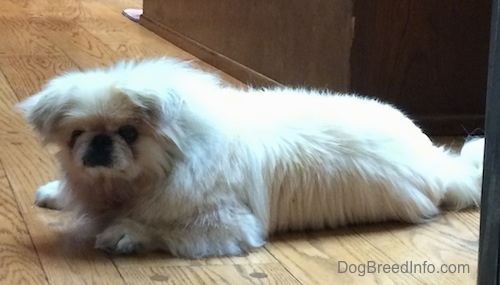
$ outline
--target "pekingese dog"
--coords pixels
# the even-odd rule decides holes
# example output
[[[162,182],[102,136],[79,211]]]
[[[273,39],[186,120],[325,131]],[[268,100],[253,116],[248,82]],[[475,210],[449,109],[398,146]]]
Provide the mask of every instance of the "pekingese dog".
[[[254,248],[263,246],[268,235],[281,231],[332,228],[352,224],[395,220],[412,223],[423,222],[437,215],[443,208],[456,210],[479,205],[482,174],[483,139],[475,140],[466,144],[461,154],[455,154],[434,145],[412,121],[396,108],[376,100],[350,95],[301,89],[280,88],[243,90],[226,86],[215,76],[195,69],[187,63],[165,58],[136,62],[123,62],[109,68],[67,73],[52,80],[39,92],[19,105],[27,120],[47,143],[57,145],[62,179],[41,186],[37,191],[35,203],[40,206],[70,210],[91,226],[96,248],[122,254],[164,249],[175,255],[193,258],[228,255],[240,255]]]

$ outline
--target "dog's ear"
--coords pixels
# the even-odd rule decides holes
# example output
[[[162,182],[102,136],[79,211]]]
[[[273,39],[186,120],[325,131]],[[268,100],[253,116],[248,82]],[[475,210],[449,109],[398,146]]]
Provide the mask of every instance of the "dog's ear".
[[[138,106],[146,121],[152,125],[161,135],[166,135],[176,144],[181,147],[179,138],[180,132],[178,120],[180,117],[184,103],[183,99],[173,90],[162,90],[160,91],[146,88],[142,89],[134,88],[135,89],[125,88],[120,88],[120,91],[128,96],[133,103]]]
[[[20,103],[15,107],[22,113],[29,124],[41,135],[44,140],[48,139],[51,135],[56,130],[59,123],[64,116],[69,106],[68,102],[63,93],[55,84],[48,84],[44,89]]]
[[[139,108],[146,119],[151,123],[153,123],[158,127],[170,124],[178,117],[182,106],[182,100],[175,91],[163,90],[163,92],[159,92],[155,90],[145,88],[141,90],[126,88],[118,88],[120,93],[126,94],[131,101]]]

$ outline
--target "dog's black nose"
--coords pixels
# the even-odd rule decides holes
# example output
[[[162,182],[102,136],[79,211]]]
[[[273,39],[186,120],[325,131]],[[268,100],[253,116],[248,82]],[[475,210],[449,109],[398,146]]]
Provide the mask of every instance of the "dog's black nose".
[[[102,166],[106,167],[112,165],[112,158],[113,142],[111,138],[107,135],[103,134],[99,134],[94,137],[90,143],[86,152],[82,160],[84,165],[88,167],[95,167]]]

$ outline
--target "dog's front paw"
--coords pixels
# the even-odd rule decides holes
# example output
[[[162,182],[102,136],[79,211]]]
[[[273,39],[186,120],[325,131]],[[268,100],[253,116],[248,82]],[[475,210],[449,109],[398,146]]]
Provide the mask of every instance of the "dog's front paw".
[[[61,209],[61,205],[59,200],[60,188],[60,181],[56,180],[39,187],[36,192],[35,201],[35,205],[46,208],[55,209]]]
[[[111,253],[123,254],[127,254],[140,253],[150,250],[151,247],[149,238],[143,233],[142,233],[136,229],[131,228],[126,225],[121,224],[110,227],[100,234],[97,235],[96,238],[95,248],[102,249],[107,251]]]

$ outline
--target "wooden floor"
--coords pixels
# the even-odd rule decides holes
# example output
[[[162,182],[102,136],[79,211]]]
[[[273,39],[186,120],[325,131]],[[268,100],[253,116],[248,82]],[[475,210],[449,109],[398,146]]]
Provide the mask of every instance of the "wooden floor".
[[[163,254],[126,257],[113,256],[61,240],[61,231],[65,226],[65,220],[57,212],[33,207],[33,197],[36,187],[56,177],[56,167],[48,149],[43,148],[13,108],[16,103],[37,91],[46,80],[66,70],[92,67],[130,57],[173,56],[184,59],[193,59],[200,68],[213,69],[122,16],[121,9],[141,6],[140,0],[2,0],[0,7],[0,284],[255,284],[474,284],[477,273],[477,261],[479,213],[475,210],[457,213],[448,213],[428,224],[411,226],[386,224],[354,227],[327,232],[290,234],[273,238],[266,246],[244,257],[197,260],[182,260]],[[409,266],[413,273],[382,272],[384,268],[403,264]],[[461,270],[466,273],[441,273],[442,265]],[[378,268],[376,273],[366,273],[374,267],[362,268],[366,265],[387,265]],[[235,84],[241,84],[225,75],[221,76]],[[348,263],[353,272],[345,272]]]

